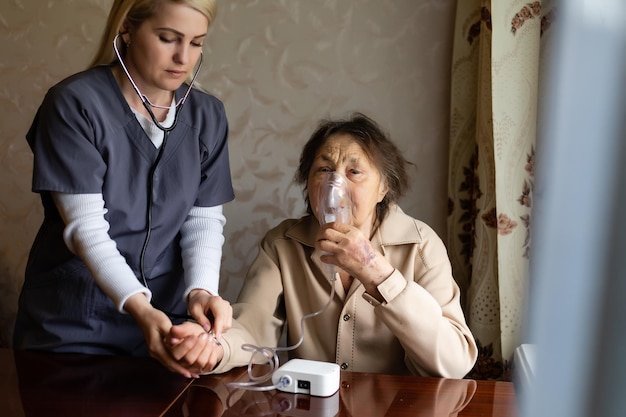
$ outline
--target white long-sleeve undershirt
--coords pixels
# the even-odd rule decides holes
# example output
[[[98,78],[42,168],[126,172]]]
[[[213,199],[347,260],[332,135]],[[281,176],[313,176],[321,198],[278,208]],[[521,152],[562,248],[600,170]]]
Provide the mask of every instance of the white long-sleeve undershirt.
[[[64,230],[64,240],[69,249],[80,257],[89,269],[98,285],[113,301],[120,312],[125,312],[124,305],[128,298],[138,293],[144,293],[150,301],[152,294],[150,289],[143,286],[119,251],[115,242],[108,233],[110,225],[104,216],[107,212],[102,194],[69,194],[54,192],[52,197],[66,226]],[[223,230],[226,221],[222,205],[211,207],[192,207],[181,229],[181,249],[186,289],[183,295],[184,302],[193,289],[203,289],[218,296],[220,264],[224,239]],[[163,142],[163,133],[152,120],[133,110],[133,112],[149,138],[157,149],[161,147]],[[175,99],[162,124],[167,127],[171,126],[175,117]]]
[[[101,194],[75,194],[53,193],[53,198],[62,218],[66,225],[64,232],[64,240],[69,249],[83,260],[99,286],[114,302],[120,312],[124,312],[124,304],[133,294],[144,293],[150,300],[152,293],[142,285],[126,262],[108,233],[110,226],[105,217],[107,211]],[[192,289],[203,289],[218,296],[219,282],[219,273],[223,241],[223,228],[226,220],[222,213],[222,205],[211,207],[192,207],[181,229],[181,243],[185,284],[184,301]]]

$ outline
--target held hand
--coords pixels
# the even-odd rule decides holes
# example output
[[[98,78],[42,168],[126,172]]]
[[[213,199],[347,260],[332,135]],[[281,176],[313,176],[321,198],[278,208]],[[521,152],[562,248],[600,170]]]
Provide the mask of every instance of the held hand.
[[[232,325],[232,316],[233,312],[230,303],[219,296],[215,296],[204,290],[198,289],[190,291],[188,302],[188,306],[190,314],[203,329],[208,333],[211,329],[218,340],[224,332],[226,332]],[[212,315],[212,320],[207,317]]]
[[[361,282],[369,292],[381,283],[393,273],[394,269],[384,256],[375,250],[366,236],[356,227],[349,225],[337,223],[329,223],[321,227],[316,238],[316,248],[324,253],[321,257],[322,261],[337,266]]]
[[[205,331],[199,324],[190,321],[178,325],[172,326],[166,341],[172,355],[179,363],[198,374],[202,374],[210,371],[221,361],[224,353],[220,343],[213,334]]]
[[[124,305],[125,310],[136,320],[142,331],[149,351],[150,356],[156,359],[173,372],[178,373],[188,378],[197,377],[198,373],[191,370],[180,364],[170,352],[169,346],[166,345],[165,340],[170,331],[172,324],[169,318],[161,311],[152,307],[144,294],[137,294],[130,297]]]

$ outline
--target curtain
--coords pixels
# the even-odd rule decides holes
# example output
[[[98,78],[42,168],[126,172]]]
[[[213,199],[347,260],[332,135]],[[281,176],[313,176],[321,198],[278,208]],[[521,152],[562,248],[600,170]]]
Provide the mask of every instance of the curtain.
[[[462,301],[467,320],[479,346],[479,358],[468,378],[511,380],[512,359],[515,348],[521,344],[527,294],[532,207],[539,84],[539,65],[541,36],[553,19],[553,11],[546,12],[547,1],[487,0],[458,0],[457,5],[452,65],[448,193],[449,203],[447,242],[454,273],[463,294]]]

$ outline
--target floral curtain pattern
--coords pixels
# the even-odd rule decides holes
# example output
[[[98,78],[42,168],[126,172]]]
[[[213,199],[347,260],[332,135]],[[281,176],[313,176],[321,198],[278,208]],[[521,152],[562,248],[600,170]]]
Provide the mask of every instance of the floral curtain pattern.
[[[452,68],[451,115],[448,192],[449,196],[448,231],[448,245],[455,276],[463,292],[463,304],[467,318],[480,349],[478,362],[469,377],[511,380],[513,351],[521,344],[528,278],[529,251],[531,243],[531,224],[539,75],[540,46],[543,33],[553,19],[553,10],[545,14],[547,1],[489,0],[457,1]]]

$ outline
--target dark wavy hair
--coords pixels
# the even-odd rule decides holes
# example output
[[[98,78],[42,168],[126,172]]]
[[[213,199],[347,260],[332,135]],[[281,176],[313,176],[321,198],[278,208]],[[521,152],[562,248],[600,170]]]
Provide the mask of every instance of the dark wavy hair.
[[[377,204],[376,211],[376,218],[378,222],[382,221],[387,214],[391,203],[397,203],[408,187],[408,176],[405,168],[411,163],[405,159],[400,151],[374,120],[361,113],[353,113],[349,118],[336,120],[322,120],[315,131],[306,143],[302,151],[298,168],[295,177],[295,182],[303,186],[303,193],[308,213],[313,214],[311,205],[308,196],[308,177],[317,152],[331,136],[339,134],[346,134],[351,136],[361,147],[380,172],[382,178],[388,188],[388,192],[382,201]]]

